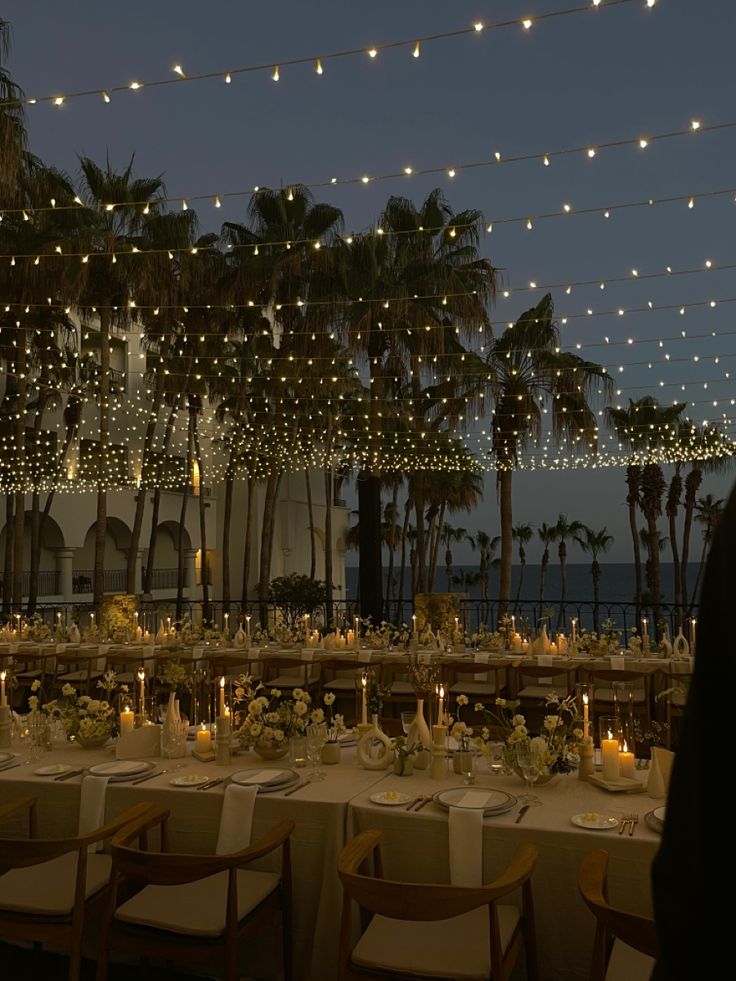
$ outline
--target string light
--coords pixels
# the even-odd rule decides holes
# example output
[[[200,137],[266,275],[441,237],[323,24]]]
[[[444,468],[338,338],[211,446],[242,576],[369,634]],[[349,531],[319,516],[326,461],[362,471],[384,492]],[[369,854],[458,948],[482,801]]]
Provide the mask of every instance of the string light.
[[[334,59],[360,56],[366,52],[373,60],[380,51],[405,48],[415,48],[418,43],[438,43],[489,30],[498,30],[521,26],[526,30],[542,22],[589,12],[598,8],[628,6],[641,0],[608,0],[600,4],[591,3],[549,11],[535,16],[534,20],[528,17],[508,19],[489,24],[477,22],[468,27],[462,27],[449,31],[390,41],[373,46],[340,50],[321,55],[313,54],[292,59],[281,59],[278,64],[290,66],[314,64],[319,56],[323,62]],[[135,81],[127,85],[91,87],[81,91],[68,92],[61,96],[44,96],[0,101],[0,109],[22,105],[34,105],[50,102],[57,106],[63,104],[58,99],[79,99],[93,95],[100,96],[104,90],[110,93],[123,91],[127,89],[138,90],[165,87],[181,83],[223,78],[228,83],[234,74],[253,74],[272,70],[273,66],[260,63],[196,74],[185,74],[179,64],[172,68],[174,75],[142,82]],[[646,0],[648,6],[654,5]]]

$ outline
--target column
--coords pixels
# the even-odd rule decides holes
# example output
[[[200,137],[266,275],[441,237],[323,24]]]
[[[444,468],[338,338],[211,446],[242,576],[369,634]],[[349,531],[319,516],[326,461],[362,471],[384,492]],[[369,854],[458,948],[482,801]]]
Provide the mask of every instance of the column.
[[[55,549],[56,569],[59,581],[58,589],[60,594],[65,602],[72,602],[74,598],[73,591],[73,558],[75,549],[67,548],[60,548]]]

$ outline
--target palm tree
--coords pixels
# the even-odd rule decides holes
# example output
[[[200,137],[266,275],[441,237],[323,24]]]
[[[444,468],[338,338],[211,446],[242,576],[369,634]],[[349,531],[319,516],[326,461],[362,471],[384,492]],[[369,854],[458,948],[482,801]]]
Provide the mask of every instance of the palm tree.
[[[0,199],[11,207],[18,202],[18,176],[26,144],[26,136],[22,104],[23,93],[7,71],[4,64],[10,53],[11,41],[11,28],[8,22],[0,17],[0,102],[13,104],[0,106]]]
[[[608,407],[606,411],[608,419],[614,427],[620,442],[628,447],[636,454],[643,455],[646,461],[643,468],[638,473],[637,499],[647,524],[647,530],[652,546],[649,550],[650,581],[649,585],[652,595],[655,632],[661,619],[661,582],[659,549],[655,546],[658,540],[657,520],[662,514],[662,497],[667,487],[660,464],[650,461],[654,451],[664,452],[676,450],[680,435],[680,419],[686,403],[675,403],[670,406],[661,406],[655,397],[646,396],[635,402],[630,400],[628,408]],[[633,498],[630,485],[630,510]],[[632,536],[636,528],[635,521],[632,525]]]
[[[703,526],[703,543],[697,577],[690,602],[687,616],[691,615],[697,599],[703,572],[708,551],[713,539],[713,535],[723,513],[725,503],[725,499],[714,499],[713,494],[708,494],[703,497],[699,498],[696,504],[696,521]]]
[[[533,536],[533,530],[531,525],[523,523],[517,525],[512,528],[512,537],[518,544],[520,571],[515,602],[515,607],[517,610],[521,594],[526,562],[526,554],[525,547],[531,540]]]
[[[479,530],[474,536],[468,535],[467,540],[473,550],[479,552],[479,570],[478,579],[481,589],[481,616],[483,623],[487,621],[489,613],[489,572],[494,560],[493,556],[500,542],[500,536],[490,537],[486,532]]]
[[[675,616],[680,619],[682,604],[681,571],[677,537],[677,519],[682,497],[683,483],[681,473],[682,461],[676,460],[674,466],[674,471],[668,487],[665,508],[669,526],[669,537],[673,563],[673,607]]]
[[[95,309],[99,317],[99,355],[97,477],[97,498],[93,592],[93,602],[98,606],[104,593],[104,564],[107,529],[107,490],[110,483],[109,427],[113,393],[110,382],[110,342],[113,325],[127,323],[131,288],[140,272],[139,260],[127,258],[147,220],[140,202],[147,202],[148,212],[156,210],[163,188],[162,178],[135,178],[133,174],[133,157],[121,173],[115,173],[108,158],[104,170],[87,157],[80,158],[81,184],[80,196],[86,206],[81,210],[78,250],[88,253],[88,261],[82,264],[77,286],[78,304],[84,316],[89,316]]]
[[[492,429],[492,450],[496,461],[501,521],[501,563],[499,617],[506,613],[510,601],[513,552],[512,479],[520,448],[526,443],[539,437],[542,426],[542,400],[549,396],[553,435],[558,438],[596,450],[598,429],[595,415],[588,402],[593,393],[607,394],[612,381],[604,368],[570,353],[561,352],[559,331],[555,322],[552,298],[548,293],[536,306],[527,311],[493,343],[487,364],[495,401]]]
[[[645,571],[647,590],[642,595],[642,606],[652,611],[654,623],[658,623],[655,612],[657,605],[652,585],[653,580],[652,571],[652,555],[655,551],[658,558],[662,554],[668,543],[668,537],[657,531],[654,550],[651,546],[652,544],[648,529],[640,529],[640,544],[646,555]]]
[[[568,540],[579,544],[578,536],[582,534],[585,526],[580,521],[574,520],[570,522],[565,515],[561,513],[554,527],[554,540],[558,542],[558,555],[560,564],[561,582],[560,608],[558,613],[557,630],[566,623],[565,607],[567,591],[567,569],[566,565]]]
[[[555,540],[555,531],[554,526],[548,526],[544,521],[537,530],[538,537],[544,546],[544,550],[542,555],[540,571],[539,616],[541,618],[544,608],[544,589],[547,569],[549,564],[549,547]]]
[[[468,455],[467,466],[462,463],[457,469],[450,471],[439,471],[425,475],[429,505],[427,512],[429,532],[429,559],[428,582],[429,590],[433,591],[440,544],[442,540],[446,514],[453,515],[461,511],[469,513],[483,498],[483,479],[481,473],[473,468],[473,457]]]
[[[598,560],[598,555],[607,552],[613,543],[614,537],[607,532],[607,528],[603,527],[600,531],[595,531],[584,525],[575,537],[577,542],[583,551],[590,554],[592,558],[591,569],[594,599],[594,629],[598,634],[600,630],[599,613],[599,603],[601,570]]]
[[[453,577],[452,573],[453,567],[453,562],[452,543],[457,544],[467,539],[467,531],[463,528],[454,528],[447,523],[445,523],[442,530],[442,541],[446,548],[445,557],[445,565],[448,587],[448,591],[452,591],[452,587]]]

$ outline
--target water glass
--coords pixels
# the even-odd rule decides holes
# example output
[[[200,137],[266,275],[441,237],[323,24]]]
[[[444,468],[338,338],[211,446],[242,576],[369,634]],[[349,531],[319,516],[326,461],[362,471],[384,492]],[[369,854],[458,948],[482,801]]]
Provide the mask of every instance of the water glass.
[[[311,781],[319,781],[324,780],[325,776],[324,771],[320,770],[318,765],[321,761],[321,757],[322,749],[327,740],[327,726],[324,724],[313,724],[308,727],[306,736],[307,756],[312,767],[307,779]]]
[[[416,718],[416,711],[401,711],[401,722],[404,735],[408,735],[411,726]]]
[[[459,768],[463,778],[463,785],[472,785],[475,783],[474,768],[474,752],[470,749],[462,749],[456,751],[459,763]]]
[[[516,743],[515,751],[518,765],[526,784],[529,799],[533,798],[532,792],[536,781],[540,775],[539,757],[529,741],[521,741]]]
[[[506,748],[504,743],[499,741],[493,741],[488,744],[489,755],[488,760],[488,767],[493,774],[499,775],[505,771],[506,763],[505,752]]]
[[[306,766],[308,757],[307,748],[307,740],[306,736],[294,736],[289,739],[289,751],[290,761],[294,767],[301,768]]]
[[[172,724],[164,725],[161,732],[161,756],[171,759],[184,757],[186,753],[186,746],[188,730],[188,722],[180,722]]]

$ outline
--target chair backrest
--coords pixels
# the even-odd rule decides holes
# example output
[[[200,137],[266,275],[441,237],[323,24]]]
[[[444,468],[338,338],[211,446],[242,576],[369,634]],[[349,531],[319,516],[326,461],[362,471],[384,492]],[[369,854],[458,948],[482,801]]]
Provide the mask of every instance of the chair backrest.
[[[502,959],[496,901],[511,891],[522,889],[524,931],[533,937],[533,915],[530,878],[537,859],[537,848],[528,842],[518,847],[505,871],[493,883],[475,888],[384,880],[380,849],[381,831],[369,830],[358,835],[343,848],[338,860],[338,875],[344,890],[339,945],[340,976],[364,976],[349,972],[350,955],[356,939],[353,930],[352,902],[356,902],[362,909],[393,919],[431,922],[448,919],[488,906],[491,962],[499,967]],[[372,857],[374,876],[364,875],[358,869]],[[527,952],[533,959],[533,941]],[[529,977],[533,976],[534,968],[529,968]]]
[[[650,919],[612,907],[608,901],[607,876],[609,854],[602,850],[595,850],[585,855],[579,868],[578,885],[582,898],[596,919],[596,929],[591,976],[591,981],[603,981],[614,940],[618,939],[630,947],[653,958],[657,957],[658,947],[654,921]]]

